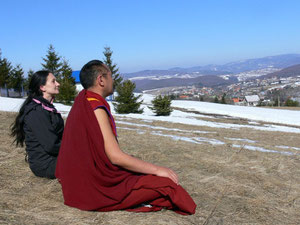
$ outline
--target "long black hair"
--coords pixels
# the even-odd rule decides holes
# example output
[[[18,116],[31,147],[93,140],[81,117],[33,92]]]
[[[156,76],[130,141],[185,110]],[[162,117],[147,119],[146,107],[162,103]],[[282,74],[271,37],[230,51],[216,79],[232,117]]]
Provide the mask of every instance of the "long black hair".
[[[16,143],[16,146],[20,146],[23,147],[24,143],[25,136],[23,128],[24,124],[23,116],[25,110],[25,106],[31,102],[34,97],[41,96],[43,95],[42,91],[40,90],[40,86],[45,85],[47,80],[47,78],[50,72],[46,70],[40,70],[42,71],[38,71],[32,75],[32,76],[29,83],[29,92],[28,96],[24,102],[21,106],[18,114],[15,120],[11,125],[11,136],[15,138],[14,139],[13,143]]]

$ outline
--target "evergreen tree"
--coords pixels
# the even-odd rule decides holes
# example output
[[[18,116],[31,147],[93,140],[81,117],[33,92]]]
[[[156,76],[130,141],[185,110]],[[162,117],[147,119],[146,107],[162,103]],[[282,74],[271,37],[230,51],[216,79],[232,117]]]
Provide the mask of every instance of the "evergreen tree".
[[[112,62],[112,55],[113,51],[111,51],[110,47],[104,47],[104,49],[103,53],[105,57],[104,59],[104,63],[108,66],[112,74],[112,78],[114,79],[114,90],[123,80],[123,79],[118,72],[119,70],[120,69],[116,67],[118,66]]]
[[[280,106],[280,102],[279,98],[276,98],[274,101],[274,105],[272,106]]]
[[[43,59],[45,63],[41,63],[43,69],[48,70],[53,73],[53,75],[57,77],[60,74],[61,70],[62,63],[60,62],[61,58],[60,55],[59,57],[57,52],[56,54],[54,47],[50,44],[49,48],[48,49],[47,54],[45,58],[41,58]]]
[[[172,94],[169,96],[171,100],[175,100],[176,99],[176,95],[174,94]]]
[[[283,91],[284,90],[273,90],[271,93],[271,97],[274,103],[273,107],[274,106],[278,106],[278,107],[282,106],[284,101],[285,101],[286,97],[285,99],[285,95]]]
[[[6,58],[2,58],[2,53],[0,48],[0,88],[5,88],[7,93],[7,97],[9,97],[8,88],[9,79],[12,68],[11,64]]]
[[[20,65],[19,63],[11,72],[11,74],[9,78],[8,87],[8,88],[12,88],[19,93],[20,97],[23,87],[24,78],[23,74],[24,74],[23,70]]]
[[[28,94],[29,89],[29,85],[31,78],[34,73],[35,72],[31,69],[30,69],[27,74],[27,78],[25,78],[24,83],[24,89]]]
[[[69,106],[74,99],[77,93],[76,91],[75,78],[72,77],[72,70],[67,61],[64,59],[62,64],[61,71],[60,75],[57,78],[57,79],[60,84],[59,90],[59,94],[56,97],[57,100],[65,104],[69,104]]]
[[[158,116],[168,116],[172,112],[171,105],[171,98],[168,96],[167,95],[163,97],[161,95],[157,95],[154,100],[152,100],[153,107],[148,107]]]
[[[292,99],[288,98],[285,103],[285,106],[291,107],[295,107],[299,106],[299,102],[297,101],[293,101]]]
[[[226,98],[225,100],[226,94],[224,92],[221,100],[222,105],[223,104],[226,104]]]
[[[75,80],[72,76],[72,70],[68,63],[64,58],[62,61],[62,57],[58,55],[51,43],[48,49],[46,57],[44,58],[43,59],[45,63],[42,63],[43,69],[49,70],[51,72],[55,75],[57,79],[60,84],[59,93],[56,97],[57,100],[65,104],[71,104],[71,103],[74,99],[77,93],[76,90]]]
[[[214,102],[215,103],[219,103],[218,97],[216,96],[215,95]]]
[[[116,87],[116,90],[118,94],[119,95],[115,97],[115,101],[113,104],[115,109],[117,113],[123,114],[130,113],[142,113],[144,109],[139,109],[141,104],[142,104],[142,101],[137,101],[140,99],[141,95],[135,96],[133,92],[135,88],[135,84],[129,80],[126,80]]]

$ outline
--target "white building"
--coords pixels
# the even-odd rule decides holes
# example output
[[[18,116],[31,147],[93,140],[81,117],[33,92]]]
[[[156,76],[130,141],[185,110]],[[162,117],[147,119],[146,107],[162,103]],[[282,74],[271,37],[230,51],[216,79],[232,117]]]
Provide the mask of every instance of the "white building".
[[[260,99],[258,95],[252,95],[248,96],[245,96],[245,101],[247,106],[257,106],[259,103]]]

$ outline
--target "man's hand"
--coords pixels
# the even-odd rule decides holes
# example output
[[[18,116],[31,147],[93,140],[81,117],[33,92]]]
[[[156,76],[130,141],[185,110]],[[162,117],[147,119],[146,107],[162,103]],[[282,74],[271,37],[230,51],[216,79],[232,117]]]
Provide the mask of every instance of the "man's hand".
[[[172,170],[168,168],[159,166],[158,165],[157,172],[154,174],[161,177],[166,177],[170,179],[175,183],[178,185],[178,183],[179,183],[177,174]]]

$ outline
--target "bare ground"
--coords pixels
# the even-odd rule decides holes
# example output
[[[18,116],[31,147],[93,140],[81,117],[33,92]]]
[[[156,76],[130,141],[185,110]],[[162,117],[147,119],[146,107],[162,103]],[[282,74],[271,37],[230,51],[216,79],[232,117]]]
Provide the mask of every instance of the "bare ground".
[[[117,119],[132,123],[132,125],[119,124],[119,141],[123,150],[142,159],[161,165],[173,168],[179,175],[181,184],[190,194],[198,206],[195,216],[182,216],[170,211],[164,211],[152,213],[131,213],[123,211],[107,212],[108,213],[82,211],[64,205],[60,184],[55,180],[51,180],[35,177],[28,168],[28,164],[24,160],[24,149],[15,147],[11,144],[12,140],[9,134],[9,127],[15,117],[15,113],[0,112],[0,224],[147,224],[262,224],[300,224],[300,158],[299,154],[300,142],[299,134],[261,131],[244,128],[240,130],[193,126],[161,122],[147,122],[139,120]],[[172,136],[179,136],[191,138],[204,138],[222,141],[225,144],[219,145],[203,142],[202,144],[172,139]],[[286,155],[275,153],[266,153],[244,149],[244,145],[249,145],[284,152],[292,152],[296,155]],[[167,130],[152,129],[157,126],[168,128]],[[283,149],[278,146],[287,146],[296,148]],[[152,127],[140,127],[139,124],[154,126]],[[204,131],[208,133],[201,133],[196,131]],[[237,149],[234,145],[242,146]],[[222,122],[225,122],[226,118],[222,118]],[[241,124],[246,122],[241,120]]]

